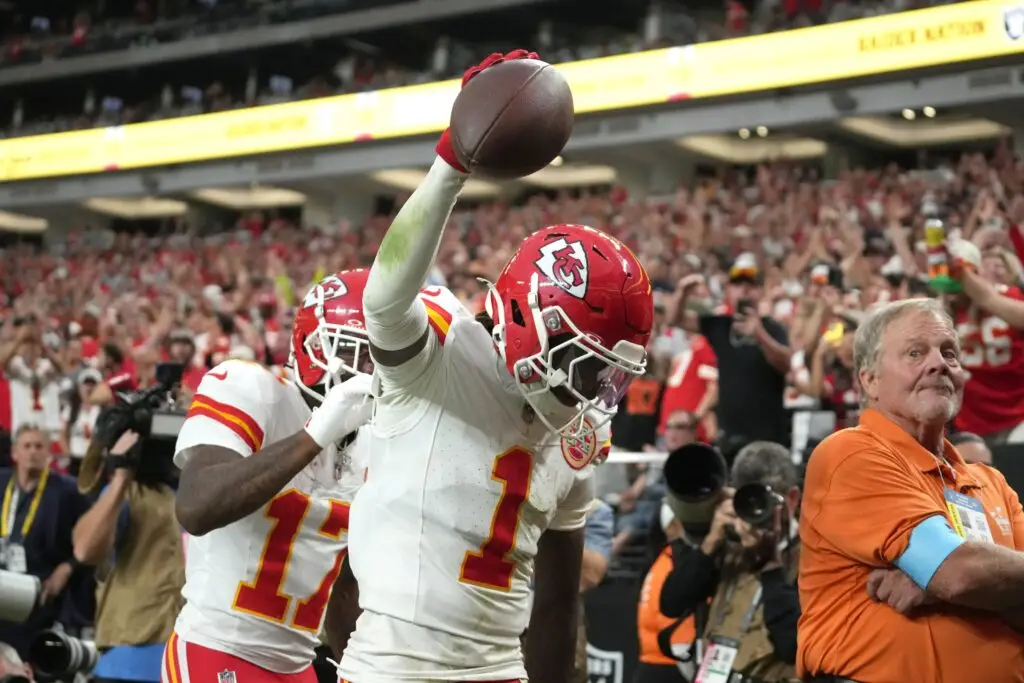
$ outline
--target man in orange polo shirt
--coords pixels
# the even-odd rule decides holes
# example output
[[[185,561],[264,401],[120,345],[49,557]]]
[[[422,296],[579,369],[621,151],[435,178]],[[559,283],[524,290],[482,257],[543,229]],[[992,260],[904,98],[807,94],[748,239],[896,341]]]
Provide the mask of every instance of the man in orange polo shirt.
[[[805,680],[871,683],[1024,683],[1024,636],[1016,629],[1024,624],[1024,516],[1018,498],[998,471],[983,465],[967,465],[945,437],[945,426],[959,410],[965,381],[957,338],[951,319],[935,299],[912,299],[884,305],[871,313],[858,329],[853,352],[865,408],[859,426],[833,434],[816,448],[808,464],[800,529],[802,546],[799,580],[802,615],[799,625],[797,666]]]

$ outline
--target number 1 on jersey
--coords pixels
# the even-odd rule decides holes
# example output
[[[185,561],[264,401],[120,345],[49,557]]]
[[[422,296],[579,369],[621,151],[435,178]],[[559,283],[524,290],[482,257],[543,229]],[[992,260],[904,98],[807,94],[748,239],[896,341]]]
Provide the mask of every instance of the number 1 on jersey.
[[[492,479],[502,484],[502,491],[492,517],[489,535],[479,549],[466,552],[460,571],[460,581],[488,588],[505,591],[510,591],[515,564],[506,558],[514,548],[523,504],[528,499],[533,465],[533,453],[520,447],[515,447],[497,456],[492,467]]]

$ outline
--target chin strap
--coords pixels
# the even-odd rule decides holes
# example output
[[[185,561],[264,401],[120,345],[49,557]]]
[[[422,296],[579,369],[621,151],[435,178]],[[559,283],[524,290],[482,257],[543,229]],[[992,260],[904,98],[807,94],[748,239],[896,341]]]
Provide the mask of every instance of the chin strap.
[[[538,355],[545,359],[545,363],[548,363],[549,341],[549,331],[545,325],[544,318],[541,310],[539,298],[539,274],[535,272],[531,275],[529,292],[527,299],[528,308],[532,317],[535,331],[540,347]]]
[[[506,352],[505,331],[506,327],[504,303],[493,283],[484,278],[476,278],[487,287],[487,294],[485,298],[485,311],[491,319],[493,324],[491,334],[495,346],[503,362],[507,363]]]

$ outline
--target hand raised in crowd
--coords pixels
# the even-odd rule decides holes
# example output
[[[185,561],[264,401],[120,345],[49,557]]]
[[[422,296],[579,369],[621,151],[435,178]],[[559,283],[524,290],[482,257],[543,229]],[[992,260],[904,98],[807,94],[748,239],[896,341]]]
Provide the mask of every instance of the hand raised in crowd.
[[[733,505],[734,488],[725,487],[722,494],[724,498],[715,511],[710,528],[701,545],[701,551],[707,555],[712,555],[718,551],[726,539],[727,528],[734,527],[737,519]]]
[[[867,591],[870,598],[877,602],[884,602],[901,614],[907,615],[916,608],[937,602],[931,597],[899,569],[876,569],[868,576]]]
[[[19,344],[24,344],[35,340],[38,336],[36,326],[32,323],[26,323],[17,329],[17,336],[16,338]]]
[[[974,234],[971,240],[980,250],[984,252],[996,247],[1008,247],[1012,249],[1012,244],[1009,244],[1007,233],[1001,226],[995,225],[985,225],[978,229]]]
[[[748,337],[754,337],[761,326],[761,320],[756,310],[752,308],[744,311],[736,311],[733,316],[734,321],[733,328],[739,333]]]
[[[683,295],[691,295],[696,288],[705,282],[705,276],[699,273],[695,273],[682,277],[677,284],[677,292]]]

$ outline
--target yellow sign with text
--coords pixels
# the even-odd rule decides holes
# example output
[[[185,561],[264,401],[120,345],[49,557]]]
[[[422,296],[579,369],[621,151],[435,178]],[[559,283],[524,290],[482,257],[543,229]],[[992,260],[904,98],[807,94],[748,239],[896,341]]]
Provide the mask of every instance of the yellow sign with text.
[[[349,143],[364,140],[387,139],[438,132],[445,128],[460,81],[442,82],[110,128],[11,139],[0,142],[0,182],[187,163]],[[558,67],[570,82],[578,113],[612,110],[666,101],[666,85],[688,82],[687,64],[667,65],[664,50],[562,64]]]
[[[948,6],[773,34],[615,56],[558,65],[572,87],[578,115],[627,108],[825,82],[992,58],[1024,52],[1024,6],[981,0]],[[0,182],[171,165],[435,133],[446,127],[451,105],[458,91],[458,80],[117,127],[11,139],[0,142]]]
[[[696,47],[693,63],[692,97],[702,98],[841,80],[987,59],[1024,52],[1024,4],[1014,5],[1001,2],[975,1],[935,8],[752,37],[702,44]]]

